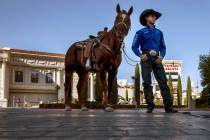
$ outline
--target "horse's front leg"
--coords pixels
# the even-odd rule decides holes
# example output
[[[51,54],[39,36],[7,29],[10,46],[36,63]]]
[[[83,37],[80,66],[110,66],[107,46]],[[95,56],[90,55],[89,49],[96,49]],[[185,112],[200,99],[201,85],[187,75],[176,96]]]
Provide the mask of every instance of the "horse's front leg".
[[[101,82],[102,82],[103,94],[103,102],[105,111],[110,112],[112,112],[114,110],[109,106],[108,101],[108,92],[107,77],[107,72],[106,71],[102,71],[100,74]]]
[[[104,107],[106,107],[108,103],[108,98],[107,93],[108,95],[107,90],[107,80],[106,76],[107,72],[105,71],[101,71],[100,73],[100,77],[102,85],[103,95],[103,101]]]
[[[108,74],[108,104],[112,104],[112,95],[111,97],[112,94],[113,82],[116,77],[117,71],[118,70],[113,69],[109,71]]]

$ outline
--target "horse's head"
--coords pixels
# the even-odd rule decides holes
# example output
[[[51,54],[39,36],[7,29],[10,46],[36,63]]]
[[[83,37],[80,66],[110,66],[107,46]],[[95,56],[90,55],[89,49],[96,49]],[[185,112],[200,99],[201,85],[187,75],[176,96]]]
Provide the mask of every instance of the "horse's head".
[[[127,35],[131,25],[130,15],[131,15],[133,11],[133,7],[130,7],[129,11],[128,9],[128,13],[126,10],[121,10],[120,6],[118,3],[116,9],[117,15],[115,19],[114,27],[116,31],[116,34],[119,40],[123,41],[125,36]]]

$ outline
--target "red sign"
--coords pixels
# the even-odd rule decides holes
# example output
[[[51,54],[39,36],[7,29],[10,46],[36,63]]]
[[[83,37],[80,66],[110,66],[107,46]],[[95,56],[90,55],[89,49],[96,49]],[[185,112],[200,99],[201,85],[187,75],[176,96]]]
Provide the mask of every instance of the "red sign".
[[[170,71],[178,71],[178,70],[180,66],[180,64],[175,64],[171,63],[173,64],[164,64],[164,69]]]

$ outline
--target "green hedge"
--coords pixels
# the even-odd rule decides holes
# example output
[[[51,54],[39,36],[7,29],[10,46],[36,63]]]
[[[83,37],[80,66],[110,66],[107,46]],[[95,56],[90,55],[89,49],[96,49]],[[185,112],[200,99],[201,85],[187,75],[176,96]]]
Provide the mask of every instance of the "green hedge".
[[[203,107],[210,107],[210,98],[199,98],[201,99],[196,99],[196,107],[200,108]]]

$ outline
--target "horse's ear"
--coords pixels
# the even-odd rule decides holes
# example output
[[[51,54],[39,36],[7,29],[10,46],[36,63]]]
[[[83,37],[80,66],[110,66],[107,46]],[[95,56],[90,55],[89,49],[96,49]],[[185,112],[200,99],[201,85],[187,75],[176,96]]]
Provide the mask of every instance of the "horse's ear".
[[[131,15],[133,12],[133,6],[131,6],[128,12],[128,15]]]
[[[119,13],[121,12],[121,9],[119,3],[118,3],[116,8],[116,12]]]

